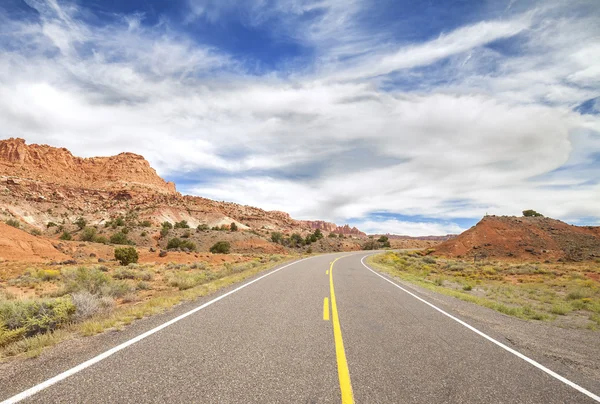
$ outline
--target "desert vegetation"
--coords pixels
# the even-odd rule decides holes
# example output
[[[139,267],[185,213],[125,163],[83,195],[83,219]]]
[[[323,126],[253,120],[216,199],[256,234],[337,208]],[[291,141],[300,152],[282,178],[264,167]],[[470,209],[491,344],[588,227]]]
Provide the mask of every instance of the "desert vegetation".
[[[525,319],[552,321],[563,327],[586,328],[594,330],[600,329],[600,262],[594,261],[578,263],[519,263],[492,261],[471,261],[447,259],[428,256],[423,256],[418,252],[389,252],[370,257],[368,262],[376,268],[404,280],[432,290],[493,309],[505,314]]]
[[[85,336],[92,335],[108,329],[119,329],[137,319],[160,312],[184,300],[190,300],[209,293],[269,268],[285,258],[279,255],[239,256],[232,261],[220,264],[198,261],[187,264],[170,263],[160,264],[136,264],[137,253],[134,247],[116,247],[115,260],[101,265],[76,265],[31,267],[23,271],[0,271],[0,361],[15,356],[36,356],[45,348],[73,335]]]

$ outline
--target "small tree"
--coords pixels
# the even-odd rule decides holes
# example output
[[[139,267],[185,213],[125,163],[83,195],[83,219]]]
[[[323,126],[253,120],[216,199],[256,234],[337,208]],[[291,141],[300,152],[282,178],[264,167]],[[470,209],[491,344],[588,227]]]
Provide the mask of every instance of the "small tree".
[[[271,238],[272,242],[280,244],[283,242],[283,234],[279,232],[275,232],[271,233]]]
[[[166,221],[164,222],[163,222],[161,226],[162,226],[163,229],[172,229],[173,227],[173,226],[170,222]]]
[[[522,212],[524,217],[543,217],[543,215],[539,213],[534,210],[528,209],[530,210],[525,210]]]
[[[176,222],[174,227],[177,229],[178,228],[188,228],[190,227],[187,222],[186,220],[183,220],[179,222]]]
[[[125,234],[121,232],[120,232],[113,234],[110,238],[110,242],[114,244],[116,244],[125,245],[130,243]]]
[[[234,232],[238,230],[238,227],[233,221],[230,226],[230,231]]]
[[[216,243],[210,248],[210,252],[214,254],[229,254],[230,252],[230,243],[226,241],[220,241]]]
[[[338,237],[336,233],[329,233],[328,237],[331,238],[336,238]]]
[[[132,247],[122,247],[114,249],[114,255],[117,260],[123,265],[127,265],[131,263],[137,263],[139,258],[138,253],[136,249]]]
[[[152,225],[152,224],[149,220],[145,220],[141,222],[138,224],[142,227],[151,227]]]
[[[317,239],[320,239],[324,237],[324,236],[321,231],[320,229],[316,229],[313,234],[314,234],[314,237],[315,235]]]
[[[71,240],[72,238],[71,234],[67,231],[64,231],[60,237],[61,240]]]
[[[172,238],[174,239],[170,239],[167,244],[167,249],[175,249],[180,247],[181,245],[181,240],[178,238]]]
[[[76,224],[80,231],[86,227],[87,223],[87,221],[82,217],[80,217],[73,223]]]
[[[87,241],[91,242],[95,241],[96,235],[97,235],[97,231],[95,228],[91,227],[86,227],[83,231],[81,236],[81,240],[83,241]]]
[[[387,241],[390,239],[386,236],[382,236],[376,241],[383,243],[389,242]]]
[[[210,227],[206,224],[201,224],[197,226],[197,232],[206,231],[210,229]]]

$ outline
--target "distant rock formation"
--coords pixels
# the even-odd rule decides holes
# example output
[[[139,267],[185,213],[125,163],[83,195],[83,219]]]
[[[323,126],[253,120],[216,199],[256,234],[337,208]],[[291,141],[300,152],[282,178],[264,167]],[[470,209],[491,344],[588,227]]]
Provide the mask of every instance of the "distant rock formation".
[[[355,227],[350,227],[349,225],[339,226],[334,223],[322,221],[301,221],[301,223],[305,224],[308,228],[313,229],[319,229],[323,231],[346,235],[366,236],[366,234]]]
[[[175,184],[163,180],[142,156],[131,153],[122,153],[116,156],[106,157],[82,158],[73,156],[67,149],[35,144],[27,145],[24,139],[15,138],[0,141],[0,174],[68,186],[99,190],[146,189],[161,193],[172,194],[176,193]]]

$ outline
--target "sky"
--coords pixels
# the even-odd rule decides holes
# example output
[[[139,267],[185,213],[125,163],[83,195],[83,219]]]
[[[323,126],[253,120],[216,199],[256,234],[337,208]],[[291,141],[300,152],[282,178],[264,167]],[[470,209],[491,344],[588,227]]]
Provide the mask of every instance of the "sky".
[[[458,233],[475,224],[483,215],[520,215],[523,209],[534,209],[548,216],[581,225],[600,225],[600,2],[596,0],[374,0],[84,0],[1,0],[0,5],[0,138],[21,137],[29,142],[69,148],[76,156],[103,156],[128,151],[143,154],[165,179],[176,182],[179,192],[290,213],[296,219],[318,219],[354,225],[366,232],[423,235]]]

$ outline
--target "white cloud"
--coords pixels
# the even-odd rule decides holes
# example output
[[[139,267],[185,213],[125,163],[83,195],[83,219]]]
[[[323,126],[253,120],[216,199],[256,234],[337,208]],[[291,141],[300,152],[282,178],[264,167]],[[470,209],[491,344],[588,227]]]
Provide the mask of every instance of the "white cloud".
[[[449,220],[491,214],[516,214],[531,207],[548,215],[572,220],[600,215],[597,154],[600,150],[600,118],[580,115],[571,108],[597,95],[597,62],[600,50],[591,40],[599,29],[580,19],[556,19],[543,10],[521,16],[477,23],[453,31],[427,42],[391,49],[388,44],[365,47],[361,41],[378,42],[378,35],[369,36],[349,23],[362,11],[363,2],[326,1],[280,2],[277,9],[269,12],[261,1],[249,3],[253,10],[252,25],[277,18],[294,23],[288,26],[298,40],[316,47],[317,61],[305,71],[256,77],[245,72],[243,62],[219,49],[203,46],[169,30],[144,28],[134,16],[108,26],[88,26],[74,17],[77,10],[42,1],[33,3],[43,15],[39,23],[7,21],[0,16],[0,33],[15,45],[11,48],[0,48],[0,137],[21,136],[30,141],[66,147],[83,156],[115,154],[125,150],[144,154],[162,175],[200,178],[185,190],[202,196],[285,211],[297,218],[342,221],[384,211]],[[406,233],[439,234],[458,231],[453,223],[411,223],[357,219],[365,231]],[[509,57],[481,45],[517,34],[525,52]],[[217,21],[228,11],[228,3],[201,2],[197,11]],[[383,86],[405,74],[422,84],[422,90],[409,92]],[[447,65],[426,75],[411,68],[432,63],[447,58]],[[317,6],[323,11],[315,21],[305,22],[299,16]],[[353,56],[350,68],[340,63],[341,56]],[[446,78],[440,85],[432,75]],[[373,81],[366,77],[384,74]]]
[[[453,223],[419,222],[402,221],[393,219],[379,221],[369,220],[359,221],[353,224],[368,234],[391,234],[413,236],[413,237],[430,235],[435,236],[439,236],[451,234],[458,234],[466,230]]]

